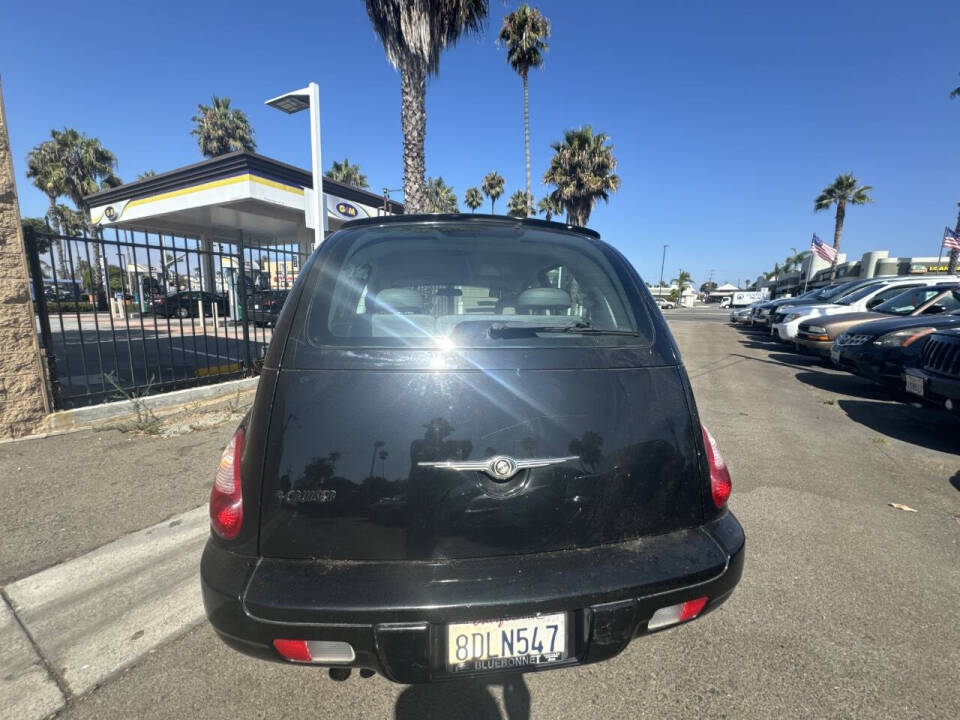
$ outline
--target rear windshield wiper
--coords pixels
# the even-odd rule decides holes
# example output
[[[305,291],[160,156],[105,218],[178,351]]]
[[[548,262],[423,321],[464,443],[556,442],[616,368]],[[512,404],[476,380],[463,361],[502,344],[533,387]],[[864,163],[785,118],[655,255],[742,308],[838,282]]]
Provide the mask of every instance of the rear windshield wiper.
[[[561,325],[541,325],[519,322],[514,324],[502,323],[493,323],[489,329],[489,337],[494,338],[501,338],[533,335],[547,333],[559,333],[593,335],[611,335],[618,336],[639,337],[639,333],[632,330],[596,328],[583,321],[577,321]]]

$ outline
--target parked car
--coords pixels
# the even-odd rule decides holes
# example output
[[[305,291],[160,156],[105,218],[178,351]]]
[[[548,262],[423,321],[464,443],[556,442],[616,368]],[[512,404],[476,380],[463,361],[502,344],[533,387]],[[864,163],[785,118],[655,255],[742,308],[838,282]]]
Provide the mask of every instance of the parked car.
[[[152,308],[154,313],[168,317],[177,317],[184,318],[199,317],[199,306],[202,301],[203,316],[212,316],[214,305],[220,317],[228,315],[228,301],[226,296],[213,294],[203,291],[181,291],[170,295],[153,297]]]
[[[740,324],[748,322],[754,306],[759,303],[755,303],[742,307],[736,307],[731,310],[729,318],[731,323],[736,324]]]
[[[838,336],[831,349],[830,356],[833,364],[856,374],[887,386],[902,389],[904,366],[916,364],[929,337],[936,331],[960,326],[960,290],[954,290],[952,296],[941,299],[940,304],[946,308],[953,308],[948,314],[890,318],[856,325]]]
[[[255,293],[248,299],[249,317],[258,325],[275,326],[281,310],[289,294],[289,290],[268,290]]]
[[[868,311],[815,318],[800,324],[796,341],[798,349],[829,357],[832,344],[840,334],[861,323],[876,321],[892,316],[911,316],[944,314],[955,308],[953,290],[958,287],[957,281],[952,283],[912,288],[892,298]]]
[[[354,666],[405,683],[594,663],[617,655],[633,638],[703,615],[727,600],[742,574],[744,533],[726,504],[731,482],[715,441],[700,424],[689,382],[668,327],[645,285],[626,259],[590,230],[541,221],[475,216],[398,216],[353,220],[315,250],[278,319],[253,404],[220,460],[210,501],[212,531],[200,565],[206,615],[225,642],[244,653],[278,661],[333,667],[341,679]]]
[[[939,330],[926,341],[918,367],[906,367],[904,375],[905,386],[907,391],[930,402],[940,405],[955,412],[960,411],[960,329]]]
[[[672,301],[659,299],[661,300],[657,300],[657,306],[661,309],[674,309],[675,305]]]
[[[902,277],[885,277],[871,279],[855,285],[829,302],[795,307],[779,322],[775,321],[773,327],[779,339],[790,343],[796,338],[800,324],[822,316],[836,315],[867,311],[911,288],[945,282],[942,276],[938,278]]]

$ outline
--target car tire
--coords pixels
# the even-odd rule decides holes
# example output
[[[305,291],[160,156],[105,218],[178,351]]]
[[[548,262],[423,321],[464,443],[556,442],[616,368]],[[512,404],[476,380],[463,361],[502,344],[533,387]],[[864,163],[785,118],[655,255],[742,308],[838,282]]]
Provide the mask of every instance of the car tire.
[[[184,319],[189,318],[191,315],[190,309],[184,306],[179,306],[175,313],[179,318]]]

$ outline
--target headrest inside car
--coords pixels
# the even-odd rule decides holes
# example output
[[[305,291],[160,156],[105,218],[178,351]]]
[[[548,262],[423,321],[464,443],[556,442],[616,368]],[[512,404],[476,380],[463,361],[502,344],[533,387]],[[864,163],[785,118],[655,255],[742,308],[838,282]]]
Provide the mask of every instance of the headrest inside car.
[[[534,288],[523,291],[517,298],[516,305],[521,308],[531,308],[535,309],[550,308],[550,309],[561,308],[565,309],[571,307],[571,299],[569,294],[564,290],[557,288]]]
[[[424,301],[420,292],[411,288],[391,288],[380,291],[374,299],[373,308],[374,313],[396,313],[403,314],[423,312]]]

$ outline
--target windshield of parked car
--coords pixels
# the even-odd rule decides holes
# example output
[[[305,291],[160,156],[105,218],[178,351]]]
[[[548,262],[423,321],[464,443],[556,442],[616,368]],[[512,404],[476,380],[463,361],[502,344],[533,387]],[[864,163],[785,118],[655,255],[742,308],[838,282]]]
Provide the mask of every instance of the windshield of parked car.
[[[856,281],[851,281],[839,285],[823,288],[817,292],[819,292],[818,298],[824,300],[830,300],[842,296],[842,294],[849,291],[849,290],[857,285]]]
[[[338,239],[335,254],[313,267],[297,311],[308,313],[303,327],[311,344],[348,346],[425,347],[448,344],[460,347],[522,345],[645,344],[652,338],[652,326],[623,260],[584,237],[542,228],[473,223],[440,227],[431,224],[356,228]]]
[[[847,305],[853,304],[869,296],[874,293],[883,286],[879,283],[874,283],[856,289],[841,296],[834,301],[836,304]]]
[[[944,292],[944,287],[925,287],[913,288],[873,308],[875,312],[899,315],[908,315],[914,312],[920,306]],[[947,294],[936,305],[945,305],[945,309],[939,312],[946,312],[960,307],[960,303],[955,293]]]

